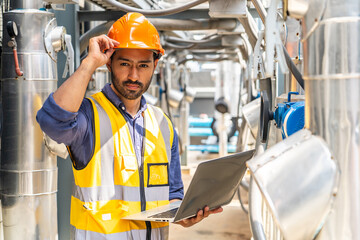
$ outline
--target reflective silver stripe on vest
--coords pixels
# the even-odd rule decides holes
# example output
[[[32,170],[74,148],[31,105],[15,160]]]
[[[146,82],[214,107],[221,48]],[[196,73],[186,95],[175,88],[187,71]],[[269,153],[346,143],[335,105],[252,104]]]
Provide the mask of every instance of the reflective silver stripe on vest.
[[[73,226],[69,226],[71,227],[71,234],[70,239],[83,240],[95,240],[99,239],[114,240],[142,240],[146,239],[146,229],[140,230],[131,230],[127,232],[116,233],[110,234],[104,234],[91,231],[88,231],[77,229]],[[151,240],[166,240],[168,239],[169,231],[169,227],[167,226],[165,227],[152,229],[151,231],[152,233]]]
[[[114,184],[114,142],[110,119],[108,115],[101,105],[92,97],[90,97],[94,102],[98,112],[99,120],[99,126],[101,126],[100,133],[100,138],[101,152],[100,150],[101,158],[101,185],[104,187],[109,186],[113,186]],[[116,194],[114,192],[110,193],[108,194]],[[107,170],[112,169],[112,172]],[[109,191],[111,191],[109,187]]]
[[[117,185],[113,186],[105,186],[85,187],[81,188],[78,186],[74,186],[73,196],[78,199],[84,202],[102,201],[113,200],[122,200],[127,201],[140,202],[140,196],[139,187],[132,187],[126,186]],[[160,186],[158,187],[145,188],[146,198],[147,201],[157,201],[168,200],[169,186]]]
[[[169,198],[169,186],[155,186],[157,187],[152,187],[146,188],[145,186],[146,201],[157,201],[168,200]]]
[[[167,158],[170,165],[171,159],[171,155],[170,136],[170,127],[166,118],[164,115],[164,114],[159,108],[149,105],[148,105],[153,111],[156,119],[159,125],[160,130],[163,136],[166,147]]]

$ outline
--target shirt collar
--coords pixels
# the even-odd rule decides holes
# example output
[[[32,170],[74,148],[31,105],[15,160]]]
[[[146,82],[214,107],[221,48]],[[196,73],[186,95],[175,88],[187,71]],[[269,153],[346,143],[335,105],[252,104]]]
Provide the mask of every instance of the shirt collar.
[[[126,113],[126,109],[124,104],[116,94],[113,90],[110,85],[112,84],[108,83],[107,83],[102,90],[102,91],[108,98],[117,108],[122,110]],[[137,116],[142,112],[146,110],[147,108],[147,104],[145,99],[144,96],[141,96],[140,105],[140,109],[136,115]]]

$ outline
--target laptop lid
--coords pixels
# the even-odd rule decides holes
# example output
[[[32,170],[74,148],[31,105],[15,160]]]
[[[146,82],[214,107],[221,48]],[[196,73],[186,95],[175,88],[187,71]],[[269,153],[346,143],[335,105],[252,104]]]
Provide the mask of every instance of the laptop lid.
[[[244,152],[236,153],[228,156],[206,161],[200,163],[197,168],[195,173],[191,181],[188,189],[176,214],[174,222],[191,217],[196,215],[198,211],[206,206],[209,206],[210,210],[229,204],[233,198],[242,179],[247,168],[245,162],[252,158],[254,150]]]

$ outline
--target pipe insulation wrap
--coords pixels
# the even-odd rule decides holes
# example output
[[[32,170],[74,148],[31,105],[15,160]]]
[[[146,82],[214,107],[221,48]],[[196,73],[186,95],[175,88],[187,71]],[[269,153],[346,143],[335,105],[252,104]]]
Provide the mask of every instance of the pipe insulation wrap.
[[[105,2],[126,12],[137,12],[142,14],[146,16],[164,16],[182,12],[191,8],[198,5],[208,1],[209,0],[195,0],[185,4],[184,5],[172,8],[159,10],[145,10],[128,6],[115,0],[102,0]]]
[[[181,30],[185,31],[194,30],[199,30],[218,29],[227,30],[231,31],[237,27],[239,23],[236,19],[227,19],[219,20],[215,19],[203,20],[185,20],[169,19],[153,18],[149,18],[149,21],[155,26],[158,31],[170,31]],[[111,22],[101,24],[85,33],[80,37],[80,53],[83,53],[86,49],[88,45],[90,38],[102,34],[106,34],[114,22],[115,21],[109,21]]]

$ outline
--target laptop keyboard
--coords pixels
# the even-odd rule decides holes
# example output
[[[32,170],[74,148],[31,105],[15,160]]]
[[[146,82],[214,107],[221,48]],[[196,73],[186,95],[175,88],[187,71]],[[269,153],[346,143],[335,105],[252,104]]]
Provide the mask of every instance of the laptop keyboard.
[[[149,216],[149,218],[171,218],[175,217],[176,211],[177,213],[178,208],[176,208],[163,212],[153,215]]]

